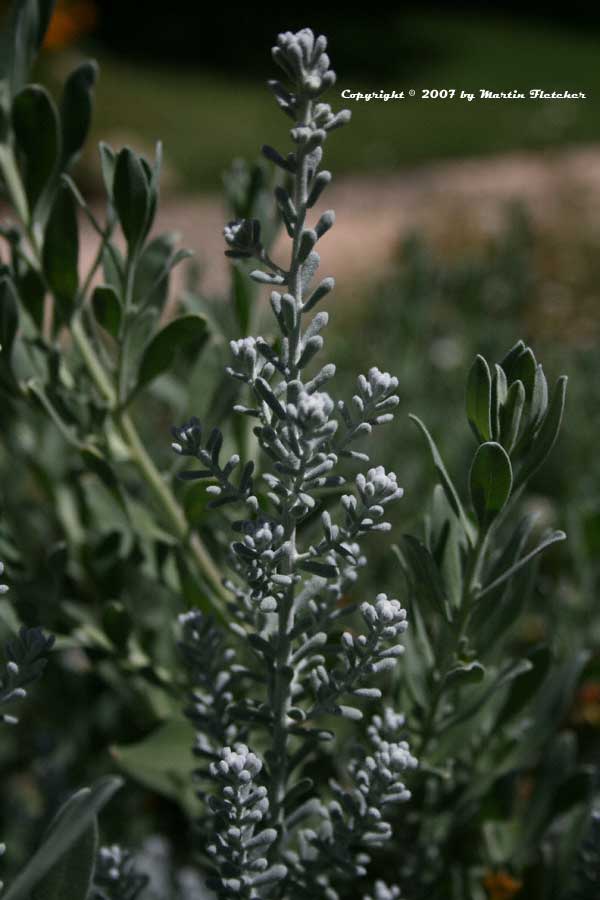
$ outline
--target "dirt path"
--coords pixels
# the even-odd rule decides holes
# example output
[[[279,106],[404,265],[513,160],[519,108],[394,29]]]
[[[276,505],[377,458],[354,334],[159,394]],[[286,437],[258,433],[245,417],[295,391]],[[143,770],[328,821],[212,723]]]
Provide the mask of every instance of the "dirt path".
[[[401,238],[413,230],[423,231],[435,241],[456,242],[466,230],[495,231],[503,224],[507,203],[516,200],[522,201],[542,228],[565,227],[565,222],[570,222],[600,237],[600,146],[590,146],[550,153],[524,153],[432,164],[386,176],[354,177],[334,182],[323,199],[337,212],[336,228],[319,243],[324,274],[332,274],[347,286],[353,282],[359,286],[375,270],[380,271],[391,263]],[[219,291],[227,285],[227,263],[223,255],[222,227],[225,217],[220,200],[216,195],[166,200],[160,211],[157,229],[179,231],[184,245],[194,250],[205,268],[204,283],[208,291]],[[85,259],[91,259],[93,244],[86,233],[82,248]]]

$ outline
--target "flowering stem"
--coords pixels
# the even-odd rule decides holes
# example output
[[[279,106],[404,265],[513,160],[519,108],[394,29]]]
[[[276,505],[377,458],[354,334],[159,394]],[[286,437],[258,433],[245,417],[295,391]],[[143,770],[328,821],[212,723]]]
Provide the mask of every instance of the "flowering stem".
[[[291,661],[292,642],[291,637],[295,619],[294,600],[295,587],[292,583],[278,611],[278,649],[274,672],[274,681],[272,693],[274,727],[270,793],[272,822],[278,828],[279,840],[283,839],[283,808],[288,772],[288,711],[291,703],[289,670]],[[294,203],[297,214],[291,254],[290,271],[290,285],[293,290],[296,309],[296,324],[290,339],[289,359],[290,381],[298,377],[297,354],[301,333],[302,281],[302,264],[299,259],[300,242],[306,217],[308,192],[307,187],[309,162],[306,153],[298,150],[298,166],[294,187]],[[287,513],[287,539],[289,546],[287,574],[293,575],[296,558],[296,521]],[[300,120],[305,127],[310,123],[313,102],[306,100],[301,111]]]

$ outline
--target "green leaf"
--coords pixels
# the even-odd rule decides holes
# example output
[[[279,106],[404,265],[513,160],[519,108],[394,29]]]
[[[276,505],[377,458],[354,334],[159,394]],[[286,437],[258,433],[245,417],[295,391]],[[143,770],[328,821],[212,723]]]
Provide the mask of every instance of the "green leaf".
[[[191,773],[195,765],[192,750],[195,740],[195,732],[190,723],[184,718],[176,718],[163,723],[141,741],[134,744],[113,746],[111,750],[111,754],[121,769],[134,780],[148,788],[181,804],[190,812],[195,808],[194,792],[191,783]]]
[[[196,526],[201,523],[207,511],[207,506],[210,496],[206,494],[205,485],[200,482],[195,484],[190,485],[185,494],[183,503],[186,519],[190,525]]]
[[[552,655],[549,647],[543,645],[535,648],[527,655],[532,665],[531,669],[513,682],[506,699],[497,717],[497,723],[503,725],[516,716],[536,697],[539,689],[547,677],[552,660]]]
[[[92,305],[96,319],[101,326],[114,338],[118,338],[121,322],[121,306],[118,295],[113,287],[109,285],[100,285],[95,288],[92,297]]]
[[[113,200],[113,191],[115,171],[116,161],[116,155],[112,148],[104,142],[99,142],[99,149],[101,164],[101,168],[103,179],[108,196],[111,201]]]
[[[523,384],[525,389],[527,402],[530,403],[534,391],[535,377],[537,365],[535,357],[532,351],[529,347],[525,347],[515,358],[509,367],[509,371],[507,371],[507,376],[509,383],[519,379]]]
[[[256,300],[256,291],[254,282],[247,278],[245,273],[239,266],[231,266],[231,289],[238,327],[241,335],[246,337],[249,333],[253,302]]]
[[[542,365],[538,364],[536,368],[531,399],[529,423],[532,429],[536,428],[546,411],[548,403],[548,388]]]
[[[153,306],[162,311],[168,298],[169,282],[170,273],[178,263],[188,258],[192,255],[191,251],[183,249],[176,252],[175,247],[178,238],[175,233],[165,233],[156,237],[145,246],[136,266],[133,294],[134,304],[142,306]]]
[[[300,563],[300,566],[303,570],[324,578],[333,578],[339,576],[339,569],[334,565],[310,560],[305,561],[307,562]]]
[[[521,820],[520,837],[515,863],[520,866],[531,852],[538,844],[552,820],[554,803],[559,787],[573,772],[576,759],[576,738],[572,732],[565,731],[553,737],[543,756],[541,764],[536,773],[534,790],[525,815]]]
[[[3,12],[7,6],[11,7],[9,15],[3,18],[0,31],[0,79],[7,81],[12,95],[25,83],[38,50],[42,43],[55,5],[55,0],[22,0],[9,4],[2,4]]]
[[[206,320],[198,315],[186,315],[172,321],[153,338],[144,351],[139,370],[136,391],[147,385],[160,374],[169,368],[179,347],[192,342],[200,341],[205,342],[207,335]]]
[[[504,371],[497,363],[494,368],[494,373],[492,377],[491,406],[492,439],[499,440],[500,430],[500,413],[502,408],[506,401],[508,389],[507,379]]]
[[[450,508],[442,485],[438,484],[434,487],[431,510],[432,536],[431,552],[441,573],[442,581],[452,607],[459,608],[462,596],[463,586],[463,576],[461,554],[461,536],[460,527]]]
[[[491,399],[492,387],[490,371],[487,362],[482,356],[478,354],[468,374],[466,393],[466,408],[468,420],[476,438],[480,441],[489,441],[492,436],[491,409]]]
[[[32,900],[86,900],[90,889],[95,866],[96,856],[98,848],[98,820],[94,818],[89,826],[79,839],[59,860],[36,886],[31,895]],[[50,827],[50,831],[58,826],[60,818]]]
[[[457,712],[452,714],[443,722],[440,733],[442,737],[440,741],[440,752],[444,752],[441,747],[441,742],[445,740],[444,731],[449,731],[459,725],[473,717],[484,705],[490,697],[495,696],[501,687],[521,677],[531,669],[531,662],[525,659],[515,660],[507,660],[493,678],[487,678],[487,684],[481,684],[479,689],[474,688],[469,694],[469,701],[462,704]]]
[[[526,348],[525,343],[520,339],[503,358],[500,363],[500,365],[506,374],[509,381],[512,381],[511,372],[514,364],[516,360]]]
[[[512,470],[510,460],[504,448],[498,442],[485,442],[476,451],[470,471],[469,482],[471,500],[479,521],[482,528],[487,528],[504,507],[510,496],[512,484]]]
[[[448,671],[444,679],[447,685],[451,687],[459,687],[463,684],[476,684],[481,682],[485,676],[485,668],[479,661],[472,661],[471,662],[455,666],[455,667]]]
[[[59,129],[58,116],[54,103],[45,89],[38,85],[29,85],[18,94],[13,103],[12,114],[13,126],[18,148],[22,155],[24,166],[24,182],[31,216],[42,193],[49,183],[57,164],[59,152]]]
[[[500,442],[509,454],[512,450],[516,443],[518,435],[523,411],[525,403],[525,390],[522,382],[516,381],[511,384],[507,394],[505,403],[500,410]]]
[[[425,545],[415,537],[405,534],[401,538],[405,556],[410,569],[410,579],[412,587],[417,596],[430,605],[433,600],[432,610],[441,611],[447,622],[452,622],[452,615],[450,606],[438,568],[433,557]]]
[[[553,544],[562,541],[566,539],[566,534],[562,531],[554,531],[547,537],[533,550],[520,559],[508,569],[493,581],[484,587],[478,594],[478,599],[482,598],[494,590],[511,577],[540,553]]]
[[[125,147],[117,155],[114,174],[113,191],[113,199],[122,229],[128,244],[130,253],[135,252],[145,236],[148,217],[150,200],[148,179],[139,157],[129,148]]]
[[[19,321],[17,299],[15,295],[14,287],[8,278],[0,278],[0,358],[7,370],[11,370],[11,360],[14,341],[17,332]]]
[[[62,148],[61,167],[66,168],[77,158],[84,144],[88,134],[91,122],[93,106],[93,92],[99,68],[94,60],[82,62],[68,77],[64,86],[60,109],[60,114],[62,130]]]
[[[102,454],[100,450],[95,447],[88,446],[81,450],[82,459],[88,469],[96,475],[108,490],[126,515],[128,514],[128,510],[121,482],[110,464]]]
[[[49,287],[57,302],[57,311],[64,322],[68,321],[73,313],[79,285],[78,265],[79,249],[79,237],[76,202],[71,192],[65,184],[61,184],[56,193],[45,231],[43,250],[43,269]]]
[[[33,854],[25,868],[14,880],[3,895],[3,900],[30,900],[31,892],[46,876],[52,868],[73,846],[91,826],[97,815],[123,783],[121,778],[110,776],[99,780],[90,788],[84,788],[69,798],[59,811],[39,849]]]
[[[531,449],[525,458],[515,480],[515,489],[519,487],[531,478],[531,477],[543,463],[551,451],[556,441],[561,426],[565,403],[568,376],[561,376],[556,383],[548,409]]]
[[[16,278],[17,288],[20,301],[23,306],[28,313],[39,330],[42,330],[44,311],[44,298],[46,291],[45,285],[43,279],[38,271],[28,264],[24,271],[17,273]]]
[[[102,613],[102,624],[106,634],[116,647],[122,650],[126,647],[133,628],[133,623],[129,613],[122,603],[115,601],[111,601],[104,609]]]
[[[417,426],[421,431],[427,441],[440,482],[444,490],[449,503],[455,515],[461,524],[468,540],[472,545],[474,537],[472,525],[467,518],[456,490],[449,476],[437,447],[429,432],[423,422],[416,416],[412,414],[408,416]]]
[[[553,667],[538,693],[535,704],[531,708],[531,714],[534,722],[529,734],[530,747],[529,752],[535,752],[539,749],[545,751],[547,742],[564,721],[573,703],[575,692],[583,671],[590,658],[590,652],[586,650],[580,650],[573,653],[560,665]]]

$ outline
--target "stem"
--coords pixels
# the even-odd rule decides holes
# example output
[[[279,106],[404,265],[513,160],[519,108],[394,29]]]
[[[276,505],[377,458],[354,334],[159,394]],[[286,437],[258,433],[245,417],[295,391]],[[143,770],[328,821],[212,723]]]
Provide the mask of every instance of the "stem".
[[[292,641],[291,636],[295,620],[294,585],[286,593],[284,601],[280,603],[278,614],[278,642],[271,696],[274,724],[272,743],[273,753],[271,768],[270,800],[272,821],[278,830],[278,840],[271,849],[275,852],[283,837],[283,803],[289,771],[287,744],[288,740],[288,713],[291,703],[289,668],[291,664]],[[307,154],[298,149],[298,169],[294,186],[294,204],[297,212],[290,264],[290,287],[296,301],[296,326],[290,338],[289,351],[289,381],[298,378],[298,369],[296,360],[301,334],[302,280],[302,264],[298,259],[301,236],[306,217],[308,166]],[[288,516],[287,537],[290,547],[288,559],[287,574],[293,574],[296,558],[296,522]],[[309,125],[312,113],[312,101],[306,99],[300,119],[303,125]]]

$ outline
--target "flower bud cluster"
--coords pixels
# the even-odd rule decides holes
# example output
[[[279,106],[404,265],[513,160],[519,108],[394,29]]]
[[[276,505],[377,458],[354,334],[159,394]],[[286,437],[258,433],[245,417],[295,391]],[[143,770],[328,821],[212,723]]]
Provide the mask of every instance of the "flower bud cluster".
[[[262,761],[245,744],[239,743],[232,748],[228,746],[221,749],[218,760],[211,764],[210,773],[220,787],[220,794],[211,798],[211,808],[215,814],[217,826],[216,841],[207,847],[208,854],[218,863],[220,875],[208,880],[208,886],[216,890],[219,898],[235,896],[246,898],[257,898],[261,895],[255,889],[261,886],[271,884],[285,877],[287,870],[282,864],[269,866],[266,856],[278,833],[272,828],[258,828],[270,809],[266,787],[255,783],[262,770]]]
[[[233,258],[248,258],[260,254],[261,247],[260,238],[260,222],[255,219],[242,219],[230,222],[223,228],[223,234],[226,242],[229,246],[231,250],[226,251],[226,255]]]
[[[400,887],[393,885],[389,886],[381,880],[377,880],[374,885],[374,895],[365,895],[364,900],[397,900],[401,894]]]
[[[198,610],[192,610],[179,616],[181,636],[178,646],[188,672],[190,692],[190,701],[185,712],[198,731],[194,751],[199,755],[212,756],[224,743],[235,740],[238,736],[238,729],[231,720],[228,710],[233,700],[233,687],[237,671],[235,667],[235,651],[226,645],[224,633],[211,618]]]
[[[136,871],[134,859],[129,852],[116,845],[100,848],[97,855],[93,884],[91,889],[90,900],[136,900],[148,883],[148,878]]]
[[[5,655],[7,659],[4,674],[0,681],[0,707],[14,703],[23,699],[27,696],[26,687],[40,676],[47,662],[46,657],[54,643],[54,636],[45,637],[41,629],[22,627],[17,635],[5,644]],[[7,713],[0,713],[0,721],[13,726],[19,721],[14,715]]]

